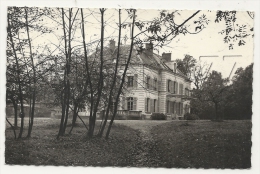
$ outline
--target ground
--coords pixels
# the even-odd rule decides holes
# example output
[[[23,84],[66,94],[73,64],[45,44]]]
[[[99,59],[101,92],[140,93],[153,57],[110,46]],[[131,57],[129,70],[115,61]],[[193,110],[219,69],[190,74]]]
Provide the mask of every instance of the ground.
[[[112,130],[109,140],[96,138],[90,139],[86,137],[86,131],[84,127],[80,122],[71,135],[67,135],[56,141],[56,135],[58,131],[58,126],[59,120],[44,118],[46,119],[37,118],[31,139],[14,140],[12,131],[7,124],[6,135],[6,145],[5,160],[7,164],[44,165],[56,165],[97,166],[150,167],[185,168],[189,167],[196,168],[250,168],[251,164],[251,121],[226,121],[222,122],[202,121],[163,121],[141,120],[116,120]],[[99,127],[98,121],[97,128]],[[26,135],[26,129],[24,133]]]

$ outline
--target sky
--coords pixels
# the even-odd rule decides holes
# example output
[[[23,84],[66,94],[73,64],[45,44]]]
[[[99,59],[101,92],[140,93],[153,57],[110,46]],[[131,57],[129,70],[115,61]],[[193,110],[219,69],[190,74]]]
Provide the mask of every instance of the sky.
[[[235,45],[231,51],[228,45],[223,42],[224,35],[219,34],[221,30],[225,29],[225,22],[215,23],[215,19],[216,11],[203,10],[185,24],[190,32],[193,32],[196,26],[194,25],[193,21],[198,19],[201,15],[206,15],[209,22],[202,31],[197,34],[193,34],[179,35],[169,44],[159,49],[159,52],[154,51],[160,55],[164,52],[172,52],[172,60],[179,59],[183,59],[185,54],[189,54],[202,63],[212,64],[211,69],[221,72],[224,77],[233,76],[236,69],[240,67],[244,68],[253,62],[254,38],[248,36],[245,40],[246,44],[242,46]],[[37,37],[38,33],[32,34],[33,38],[32,44],[35,46],[35,50],[41,52],[36,45],[48,45],[51,50],[54,50],[60,41],[58,37],[63,35],[62,28],[52,19],[47,18],[43,20],[47,26],[53,28],[53,34],[48,34]],[[98,9],[84,9],[84,14],[86,23],[85,28],[87,42],[92,42],[100,39],[100,13]],[[118,10],[112,9],[107,9],[105,12],[105,38],[113,38],[117,44],[118,32],[118,27],[116,26],[118,22]],[[137,21],[150,21],[154,18],[159,16],[160,9],[137,9]],[[236,24],[245,24],[249,27],[254,27],[254,20],[249,17],[246,11],[238,11],[236,17],[237,17]],[[191,10],[180,10],[176,13],[175,22],[176,24],[180,24],[197,11]],[[80,25],[79,24],[75,33],[75,45],[82,45],[81,40],[82,42],[81,36]],[[129,35],[130,31],[130,27],[127,26],[122,32],[122,38],[126,35],[128,39],[126,42],[122,41],[123,44],[130,44]],[[128,16],[125,10],[122,10],[122,21],[127,24],[131,23],[131,19]],[[141,31],[136,28],[134,33],[137,34]],[[73,9],[75,14],[77,9]],[[107,41],[105,45],[109,45]],[[96,42],[95,46],[99,42]]]
[[[260,173],[259,164],[260,159],[259,154],[260,148],[259,137],[260,131],[259,106],[259,102],[260,95],[259,91],[260,87],[259,78],[260,74],[259,47],[259,34],[260,28],[259,24],[260,18],[260,5],[259,0],[251,1],[238,0],[232,1],[216,1],[210,0],[192,1],[182,0],[184,1],[168,0],[143,0],[139,1],[135,0],[128,1],[124,0],[112,0],[108,1],[102,0],[83,0],[47,0],[43,1],[21,0],[1,0],[0,11],[1,16],[0,51],[1,58],[0,61],[1,87],[0,94],[1,102],[0,109],[2,117],[0,119],[0,127],[1,131],[0,140],[0,173],[37,173],[41,174],[48,173],[61,173],[65,174],[70,173],[105,173],[156,173],[160,172],[167,173],[177,172],[186,173],[208,173],[209,171],[212,173]],[[4,119],[5,111],[5,62],[6,32],[6,27],[5,23],[6,19],[6,8],[8,5],[23,6],[27,6],[72,7],[85,7],[98,8],[101,6],[108,8],[131,8],[129,7],[147,9],[186,9],[195,10],[199,9],[206,10],[248,10],[256,12],[255,27],[256,34],[254,40],[248,41],[246,45],[242,47],[235,47],[234,50],[228,50],[228,46],[223,44],[221,35],[217,34],[219,32],[219,28],[213,23],[208,26],[200,35],[196,35],[181,37],[172,43],[171,47],[160,50],[160,54],[163,52],[172,52],[172,58],[182,58],[184,54],[189,54],[197,58],[200,56],[215,55],[220,56],[211,60],[214,61],[212,69],[214,69],[222,72],[224,76],[228,76],[233,65],[237,62],[237,67],[244,67],[253,62],[255,63],[254,68],[253,113],[254,113],[252,121],[253,122],[252,133],[253,131],[252,139],[253,143],[252,150],[252,169],[248,170],[205,170],[201,169],[193,170],[191,169],[187,170],[177,169],[179,170],[163,169],[154,170],[152,169],[137,169],[133,168],[129,169],[121,168],[114,169],[110,168],[106,168],[105,171],[98,168],[85,168],[77,167],[73,168],[69,167],[58,167],[8,166],[4,165],[4,135],[5,123]],[[234,60],[228,59],[223,60],[223,55],[242,55]],[[242,20],[251,23],[249,19],[245,16]],[[54,41],[56,37],[53,36],[48,39]],[[91,32],[88,37],[94,41],[95,37],[90,38]],[[152,13],[144,13],[149,17]]]

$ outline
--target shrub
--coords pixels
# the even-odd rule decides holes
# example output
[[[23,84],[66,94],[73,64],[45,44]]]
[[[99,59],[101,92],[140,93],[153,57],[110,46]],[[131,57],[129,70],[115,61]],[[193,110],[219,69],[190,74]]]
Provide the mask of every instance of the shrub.
[[[184,116],[184,119],[187,120],[197,120],[200,118],[195,114],[186,113]]]
[[[165,114],[161,113],[152,113],[151,118],[151,120],[166,120],[167,118],[167,116]]]

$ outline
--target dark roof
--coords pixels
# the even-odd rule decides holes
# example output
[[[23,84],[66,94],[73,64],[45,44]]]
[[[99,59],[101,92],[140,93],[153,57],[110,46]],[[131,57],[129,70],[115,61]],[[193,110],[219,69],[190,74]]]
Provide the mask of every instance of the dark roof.
[[[173,70],[166,65],[162,59],[162,56],[159,55],[154,53],[149,53],[149,51],[145,50],[141,51],[140,52],[138,47],[134,46],[131,57],[130,64],[135,64],[142,65],[154,68],[156,69],[169,71],[173,73],[174,73]],[[112,63],[115,58],[116,60],[117,52],[118,49],[116,45],[114,49],[110,49],[109,47],[104,47],[103,53],[104,57],[104,61]],[[127,60],[129,55],[130,49],[130,45],[121,45],[120,48],[120,53],[119,62],[122,64],[126,63]],[[99,49],[94,53],[90,56],[99,60],[100,59],[99,55],[100,49]],[[176,74],[185,78],[187,78],[181,71],[177,69],[177,73],[174,74]]]

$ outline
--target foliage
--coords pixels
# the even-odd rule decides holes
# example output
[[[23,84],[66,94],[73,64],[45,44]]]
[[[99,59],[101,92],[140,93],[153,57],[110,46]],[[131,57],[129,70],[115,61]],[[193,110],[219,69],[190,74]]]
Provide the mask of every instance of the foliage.
[[[167,116],[165,114],[161,113],[152,113],[151,118],[151,120],[166,120],[167,118]]]
[[[253,90],[252,86],[253,80],[253,64],[251,64],[244,69],[242,68],[238,68],[232,80],[232,85],[228,92],[228,94],[226,97],[226,103],[227,103],[224,109],[224,113],[225,113],[224,117],[227,119],[251,119],[252,115],[252,98]]]
[[[220,34],[224,35],[224,40],[223,38],[224,43],[229,44],[229,49],[233,49],[234,44],[237,44],[238,46],[242,46],[246,44],[246,38],[251,36],[252,38],[254,35],[254,27],[247,24],[240,24],[236,23],[237,21],[237,16],[236,18],[237,12],[238,11],[217,11],[216,16],[215,22],[218,23],[224,20],[226,28],[221,31]],[[249,17],[253,20],[254,18],[254,13],[252,12],[247,12]]]
[[[202,88],[196,89],[193,90],[194,97],[191,101],[191,113],[197,114],[201,119],[212,119],[218,117],[222,119],[251,119],[252,115],[252,96],[253,68],[253,63],[244,69],[242,68],[238,68],[230,84],[227,79],[222,79],[220,74],[216,72],[211,73],[207,81],[203,84]]]
[[[187,113],[184,115],[184,119],[187,120],[199,120],[199,117],[195,114]]]
[[[194,90],[195,97],[200,101],[205,103],[209,102],[213,104],[214,104],[215,110],[215,118],[217,119],[221,119],[221,114],[219,113],[221,104],[223,104],[224,98],[227,93],[227,90],[229,86],[227,85],[228,79],[223,79],[221,73],[220,73],[216,71],[212,71],[209,76],[207,80],[208,81],[205,81],[201,89]]]
[[[177,68],[185,75],[190,79],[191,79],[191,75],[197,62],[195,58],[193,56],[186,54],[183,59],[184,60],[178,59],[176,60],[177,64]]]

